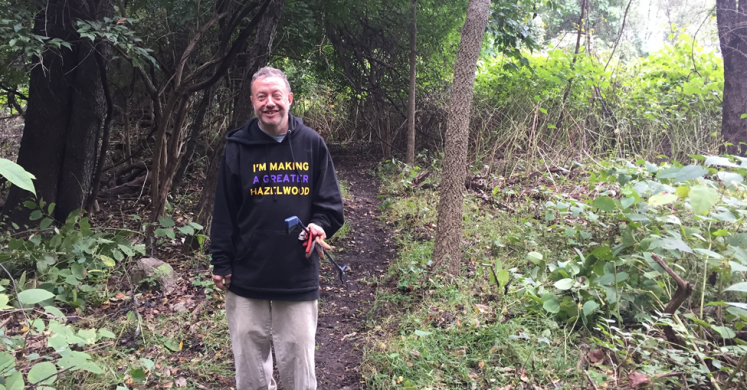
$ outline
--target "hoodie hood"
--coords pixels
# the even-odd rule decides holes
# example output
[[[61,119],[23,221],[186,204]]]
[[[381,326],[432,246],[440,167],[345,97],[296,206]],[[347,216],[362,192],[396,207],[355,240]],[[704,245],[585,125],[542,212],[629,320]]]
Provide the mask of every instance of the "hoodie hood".
[[[258,124],[258,118],[254,117],[239,128],[229,131],[226,137],[228,142],[233,142],[248,145],[276,144],[277,141],[261,130]],[[298,132],[305,128],[303,121],[299,118],[289,114],[289,129],[285,137],[295,137]]]

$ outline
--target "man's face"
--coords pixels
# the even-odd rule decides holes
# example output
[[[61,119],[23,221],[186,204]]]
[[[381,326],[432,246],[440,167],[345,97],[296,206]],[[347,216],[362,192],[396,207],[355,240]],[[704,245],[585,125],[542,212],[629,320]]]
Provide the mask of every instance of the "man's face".
[[[251,99],[255,113],[259,119],[261,127],[266,131],[281,134],[288,130],[288,110],[293,100],[293,94],[289,92],[282,78],[273,76],[256,79],[252,85],[252,94]]]

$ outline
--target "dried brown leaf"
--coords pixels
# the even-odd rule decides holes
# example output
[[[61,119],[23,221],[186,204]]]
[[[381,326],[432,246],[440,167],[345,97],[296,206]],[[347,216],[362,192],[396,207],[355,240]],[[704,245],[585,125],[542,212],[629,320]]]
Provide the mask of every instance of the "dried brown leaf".
[[[633,388],[637,388],[645,386],[650,384],[652,380],[645,375],[634,371],[629,374],[628,378],[628,382],[629,386]]]
[[[605,356],[604,352],[600,349],[595,349],[597,350],[593,350],[588,353],[588,360],[593,364],[600,364],[605,360]]]

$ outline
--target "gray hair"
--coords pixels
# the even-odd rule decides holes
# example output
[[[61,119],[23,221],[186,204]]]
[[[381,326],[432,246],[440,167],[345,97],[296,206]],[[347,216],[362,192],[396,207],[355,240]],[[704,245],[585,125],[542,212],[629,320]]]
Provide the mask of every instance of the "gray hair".
[[[258,70],[253,76],[251,82],[252,87],[255,80],[262,78],[273,77],[277,77],[281,78],[284,82],[286,86],[288,93],[292,93],[291,88],[288,80],[284,73],[280,70],[272,67],[267,66]]]

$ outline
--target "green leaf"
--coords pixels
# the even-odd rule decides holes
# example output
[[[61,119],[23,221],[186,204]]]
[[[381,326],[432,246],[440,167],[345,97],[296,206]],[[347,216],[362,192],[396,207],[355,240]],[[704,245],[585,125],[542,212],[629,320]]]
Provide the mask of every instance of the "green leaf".
[[[624,210],[631,206],[635,201],[635,197],[626,197],[622,199],[621,200],[621,204]]]
[[[690,191],[690,187],[688,186],[679,186],[675,191],[677,195],[678,196],[683,199],[688,197]]]
[[[689,165],[684,167],[679,171],[675,177],[675,183],[677,183],[698,178],[708,174],[708,170],[698,165]]]
[[[58,361],[57,364],[60,369],[67,369],[72,367],[72,370],[76,370],[81,369],[89,362],[90,356],[89,354],[77,351],[69,351],[69,354]]]
[[[729,167],[738,167],[738,165],[732,162],[727,158],[726,157],[714,156],[708,156],[707,154],[704,164],[705,166],[711,165]]]
[[[96,333],[95,329],[82,329],[78,331],[78,336],[82,338],[85,342],[87,344],[92,344],[96,342]]]
[[[9,298],[7,294],[0,294],[0,310],[11,309],[12,309],[12,307],[8,305],[9,301]]]
[[[694,213],[698,215],[704,215],[718,202],[719,196],[718,192],[714,189],[703,186],[693,186],[690,191],[689,195],[690,203]]]
[[[712,258],[718,259],[722,259],[723,257],[719,254],[710,250],[702,248],[695,248],[694,251]]]
[[[659,206],[664,205],[675,202],[678,198],[677,195],[664,192],[652,196],[649,198],[648,203],[651,206]]]
[[[666,179],[675,178],[682,168],[676,167],[669,167],[659,172],[656,177],[659,179]]]
[[[743,119],[747,118],[747,113],[743,113],[740,117],[740,119]]]
[[[40,229],[44,230],[45,229],[49,227],[53,221],[51,218],[44,218],[40,224]]]
[[[588,316],[590,314],[599,307],[599,304],[595,301],[588,301],[584,303],[583,308],[583,312],[584,316]]]
[[[10,371],[15,370],[16,360],[15,362],[15,357],[6,352],[0,352],[0,377],[5,377]]]
[[[730,291],[747,292],[747,282],[743,282],[732,285],[724,290],[725,291]]]
[[[552,294],[545,294],[542,298],[544,302],[543,305],[543,309],[550,313],[557,314],[560,310],[560,305],[556,296]]]
[[[35,221],[40,219],[44,216],[43,215],[41,210],[35,210],[30,214],[29,218],[31,221]]]
[[[706,328],[711,328],[711,325],[708,323],[704,321],[699,319],[693,315],[689,313],[688,313],[684,315],[684,316],[689,319],[701,326],[705,327]]]
[[[659,168],[655,165],[650,163],[651,162],[646,161],[645,164],[646,168],[649,173],[653,173],[658,171]]]
[[[727,327],[721,326],[713,326],[712,329],[718,333],[723,339],[731,339],[735,337],[736,333],[731,329]]]
[[[558,281],[554,283],[554,285],[557,289],[562,290],[567,290],[571,289],[575,281],[573,279],[569,278],[565,278]]]
[[[729,261],[730,269],[731,267],[731,272],[747,272],[747,266],[745,266],[740,263],[738,263],[733,261]]]
[[[133,368],[130,372],[131,375],[133,380],[134,381],[139,383],[144,381],[146,377],[146,375],[145,371],[141,369],[137,369]]]
[[[509,273],[505,270],[500,270],[497,275],[497,281],[501,287],[506,286],[509,280]]]
[[[723,181],[725,186],[729,188],[735,187],[735,183],[742,183],[744,180],[743,176],[737,173],[731,172],[720,171],[718,174],[719,179]]]
[[[50,385],[56,380],[57,376],[53,374],[57,373],[57,369],[53,363],[49,362],[41,362],[34,365],[29,372],[27,376],[28,380],[30,384],[39,385],[39,384]]]
[[[113,339],[116,338],[116,335],[112,332],[107,329],[99,329],[98,332],[98,337],[99,339],[104,338],[109,338]]]
[[[100,255],[100,258],[104,265],[111,268],[112,267],[116,266],[116,262],[111,258],[107,256],[103,255]]]
[[[526,259],[536,264],[537,264],[541,263],[543,259],[543,255],[541,253],[537,252],[530,252],[526,255]]]
[[[424,337],[429,335],[433,332],[424,331],[420,330],[416,330],[415,329],[414,334],[420,337]]]
[[[159,237],[163,237],[165,236],[173,239],[175,236],[173,229],[169,228],[160,228],[154,230],[154,234]]]
[[[30,290],[25,290],[19,293],[18,296],[21,301],[24,305],[32,305],[46,300],[54,297],[54,294],[46,290],[42,289],[28,289]]]
[[[187,225],[177,228],[180,232],[186,235],[194,235],[195,231],[194,230],[191,226]]]
[[[24,390],[25,384],[22,374],[19,372],[15,372],[8,377],[5,382],[5,386],[6,390]]]
[[[59,322],[64,323],[68,320],[67,319],[63,312],[61,311],[57,308],[53,306],[45,306],[44,308],[45,312],[54,315]]]
[[[615,205],[613,199],[609,197],[605,196],[601,196],[593,200],[593,206],[599,209],[607,212],[611,212],[615,209]]]
[[[174,340],[167,340],[164,344],[164,346],[173,352],[178,352],[180,349],[180,344],[178,341]]]
[[[161,226],[167,228],[175,226],[175,223],[172,218],[171,218],[167,216],[163,216],[159,218],[159,222]]]
[[[140,358],[139,361],[144,365],[147,370],[152,371],[155,365],[155,363],[150,359],[144,358]]]
[[[656,248],[658,247],[669,250],[678,250],[689,253],[693,253],[693,251],[685,242],[678,238],[668,237],[667,238],[655,239],[651,244],[650,248]]]
[[[35,194],[35,188],[32,180],[36,177],[28,172],[19,165],[9,160],[0,157],[0,174],[13,184],[22,189]]]

